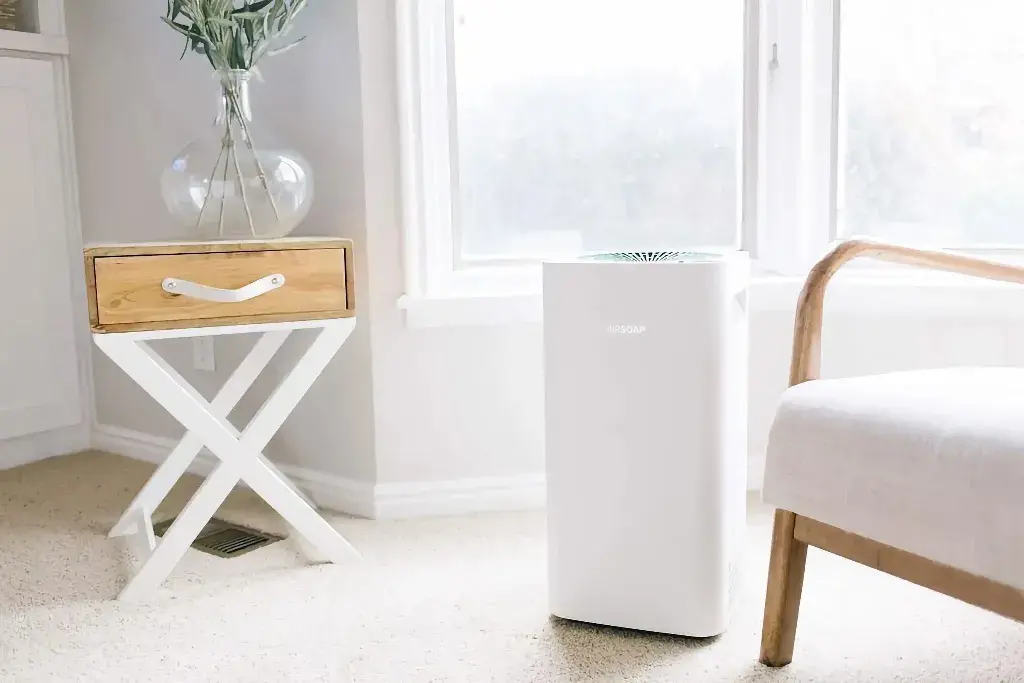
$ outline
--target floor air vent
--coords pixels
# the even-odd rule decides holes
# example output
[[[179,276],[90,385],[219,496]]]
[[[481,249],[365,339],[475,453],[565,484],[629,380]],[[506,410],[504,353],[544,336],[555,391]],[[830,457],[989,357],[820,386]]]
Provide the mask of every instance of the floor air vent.
[[[202,552],[224,558],[234,558],[284,539],[284,538],[214,518],[207,524],[193,543],[192,547]],[[175,520],[171,519],[154,525],[154,533],[161,538]]]

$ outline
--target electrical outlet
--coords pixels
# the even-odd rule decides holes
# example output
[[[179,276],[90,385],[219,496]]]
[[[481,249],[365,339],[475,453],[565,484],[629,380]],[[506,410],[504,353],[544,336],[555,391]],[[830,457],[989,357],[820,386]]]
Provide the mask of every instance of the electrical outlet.
[[[203,371],[213,372],[216,370],[215,359],[214,341],[213,337],[208,336],[206,337],[198,337],[193,339],[193,364],[195,369]]]

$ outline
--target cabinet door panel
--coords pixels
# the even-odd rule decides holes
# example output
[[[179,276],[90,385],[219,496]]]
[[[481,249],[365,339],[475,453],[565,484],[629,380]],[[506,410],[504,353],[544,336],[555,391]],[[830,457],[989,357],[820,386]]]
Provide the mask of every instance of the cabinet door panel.
[[[0,57],[0,439],[40,432],[77,423],[82,418],[75,339],[66,211],[54,66],[50,61]]]

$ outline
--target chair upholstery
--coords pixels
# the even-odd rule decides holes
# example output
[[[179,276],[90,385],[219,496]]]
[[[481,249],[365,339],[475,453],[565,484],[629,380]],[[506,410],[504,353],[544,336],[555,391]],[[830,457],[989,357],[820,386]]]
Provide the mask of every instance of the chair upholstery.
[[[796,385],[784,393],[769,438],[763,495],[765,503],[987,578],[1024,590],[1024,368],[952,368],[894,373],[846,379],[816,380]]]

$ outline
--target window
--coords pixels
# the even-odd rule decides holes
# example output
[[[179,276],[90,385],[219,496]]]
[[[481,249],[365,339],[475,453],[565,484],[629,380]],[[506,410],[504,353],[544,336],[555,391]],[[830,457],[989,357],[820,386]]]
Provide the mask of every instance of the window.
[[[484,259],[535,259],[540,256],[619,248],[677,248],[681,245],[738,247],[738,161],[742,84],[742,3],[703,0],[630,0],[627,12],[622,0],[454,0],[454,130],[458,193],[453,200],[462,262]]]
[[[446,296],[492,288],[536,289],[540,260],[592,251],[632,249],[748,249],[762,273],[800,274],[837,238],[860,234],[944,248],[1020,247],[1016,229],[1024,219],[1024,108],[1013,79],[1024,69],[1024,4],[1014,0],[813,0],[398,0],[408,294]]]
[[[619,0],[408,0],[400,4],[400,44],[404,46],[407,223],[411,225],[412,290],[435,292],[456,290],[487,277],[501,278],[541,259],[593,251],[627,249],[739,248],[741,231],[743,90],[744,86],[744,0],[630,0],[627,6]]]
[[[1015,84],[1024,70],[1024,6],[1019,0],[852,0],[841,5],[841,118],[840,233],[861,234],[904,242],[955,247],[1020,245],[1024,240],[1024,94]]]

